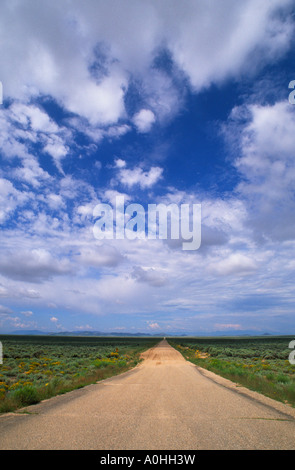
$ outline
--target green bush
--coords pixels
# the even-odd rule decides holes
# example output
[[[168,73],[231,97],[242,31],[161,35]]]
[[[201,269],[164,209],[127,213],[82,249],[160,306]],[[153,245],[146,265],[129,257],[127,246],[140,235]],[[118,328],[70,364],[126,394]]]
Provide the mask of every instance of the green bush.
[[[127,361],[123,359],[117,361],[117,365],[120,367],[125,367],[127,365]]]
[[[278,374],[276,378],[276,380],[277,382],[285,384],[290,382],[290,378],[287,376],[282,374]]]
[[[39,402],[40,400],[38,393],[35,387],[30,385],[26,385],[21,388],[22,389],[16,390],[13,394],[13,398],[17,400],[17,402],[19,402],[21,406],[25,406],[34,404]]]
[[[111,364],[110,360],[106,359],[98,359],[94,361],[94,365],[98,368],[103,368]]]

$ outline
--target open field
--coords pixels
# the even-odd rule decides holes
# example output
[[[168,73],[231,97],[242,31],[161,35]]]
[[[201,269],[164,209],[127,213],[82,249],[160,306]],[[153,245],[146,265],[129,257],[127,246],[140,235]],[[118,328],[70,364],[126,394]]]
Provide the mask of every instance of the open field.
[[[38,402],[42,400],[98,381],[125,371],[136,366],[140,359],[140,353],[159,342],[159,338],[143,337],[97,337],[25,336],[1,335],[0,340],[3,346],[3,364],[0,364],[0,412],[6,412]]]
[[[261,336],[259,337],[200,337],[170,338],[169,343],[184,355],[186,359],[197,365],[274,399],[295,406],[295,365],[290,364],[288,358],[291,351],[288,347],[290,341],[294,340],[294,336]]]

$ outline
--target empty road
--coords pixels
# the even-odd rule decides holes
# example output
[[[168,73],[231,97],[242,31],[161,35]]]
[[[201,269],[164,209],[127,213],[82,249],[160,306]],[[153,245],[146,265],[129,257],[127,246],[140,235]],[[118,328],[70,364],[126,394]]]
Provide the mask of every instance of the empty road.
[[[295,449],[295,409],[271,400],[197,367],[188,362],[164,340],[144,354],[145,360],[133,370],[126,373],[26,408],[27,413],[9,413],[0,417],[0,450],[36,449],[51,450],[58,449],[153,450],[278,449]]]

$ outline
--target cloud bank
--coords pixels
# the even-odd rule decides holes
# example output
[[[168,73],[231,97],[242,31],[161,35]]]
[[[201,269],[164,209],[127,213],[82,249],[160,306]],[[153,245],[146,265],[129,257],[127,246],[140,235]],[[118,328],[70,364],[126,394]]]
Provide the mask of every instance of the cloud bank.
[[[46,0],[27,0],[23,2],[3,0],[1,6],[0,31],[1,78],[4,102],[0,107],[0,147],[1,151],[0,192],[1,252],[0,263],[1,327],[75,328],[97,328],[100,321],[111,331],[116,327],[149,331],[183,331],[241,329],[284,331],[291,327],[294,309],[292,277],[294,273],[294,189],[295,109],[274,82],[270,98],[264,89],[266,72],[282,80],[284,61],[294,48],[294,0],[231,0],[206,2],[193,0],[147,1],[127,0],[73,0],[65,4]],[[110,240],[98,242],[93,237],[93,208],[100,202],[113,202],[117,195],[124,195],[126,203],[202,203],[202,242],[199,250],[187,254],[181,248],[182,240]],[[203,172],[206,165],[212,169],[215,184],[210,186]],[[216,167],[223,176],[224,187],[219,187]],[[226,146],[226,156],[223,152],[218,137]],[[220,103],[213,102],[213,93],[220,98]],[[206,139],[206,149],[202,148],[202,139]],[[234,173],[234,184],[228,180]]]

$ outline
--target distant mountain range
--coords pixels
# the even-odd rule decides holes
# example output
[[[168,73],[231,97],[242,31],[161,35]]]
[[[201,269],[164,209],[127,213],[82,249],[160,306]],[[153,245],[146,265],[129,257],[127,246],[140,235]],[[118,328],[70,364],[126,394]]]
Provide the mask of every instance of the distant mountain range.
[[[134,337],[143,336],[157,336],[164,337],[166,333],[155,333],[157,334],[141,333],[139,332],[135,333],[125,332],[127,333],[117,332],[109,332],[91,331],[85,330],[87,331],[75,331],[53,332],[46,332],[39,330],[16,330],[8,333],[4,333],[2,334],[19,335],[42,335],[49,336],[47,335],[54,336],[105,336],[136,336]]]
[[[110,336],[123,337],[142,337],[146,336],[151,337],[166,337],[173,336],[194,337],[198,337],[233,336],[265,336],[269,335],[273,336],[280,335],[287,335],[283,333],[270,333],[266,332],[262,333],[244,330],[235,330],[221,331],[203,332],[188,333],[190,332],[182,333],[177,332],[169,333],[161,332],[145,333],[139,332],[135,333],[125,332],[118,332],[114,331],[112,332],[90,331],[75,331],[53,332],[46,332],[39,330],[17,330],[6,333],[0,333],[4,335],[6,334],[13,335],[40,335],[63,336],[102,336],[106,337]]]

